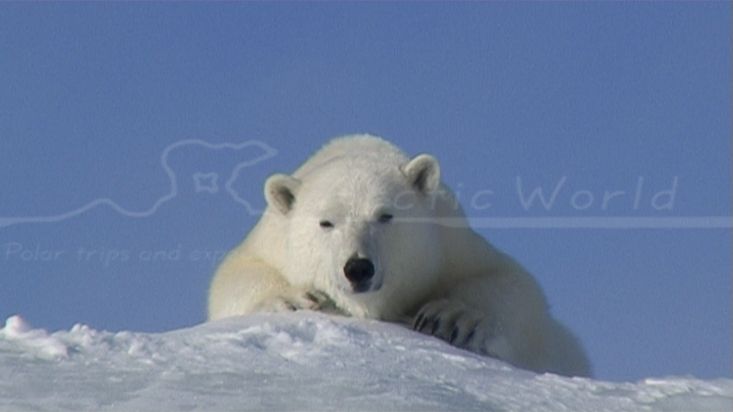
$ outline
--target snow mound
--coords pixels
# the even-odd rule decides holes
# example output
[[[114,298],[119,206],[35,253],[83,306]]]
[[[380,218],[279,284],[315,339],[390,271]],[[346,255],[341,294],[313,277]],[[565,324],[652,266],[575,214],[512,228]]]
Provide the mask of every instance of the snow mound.
[[[466,352],[397,325],[307,312],[281,315],[263,314],[220,321],[160,334],[100,332],[83,325],[51,334],[30,328],[20,317],[11,317],[0,332],[0,411],[152,411],[197,410],[204,411],[295,410],[424,411],[428,410],[497,411],[733,411],[733,379],[706,381],[688,378],[649,379],[636,383],[614,383],[582,378],[571,378],[520,371],[499,361]]]
[[[59,339],[49,336],[46,331],[38,329],[32,329],[20,316],[12,316],[6,320],[6,325],[0,332],[0,338],[10,341],[14,341],[27,350],[34,352],[37,356],[49,359],[68,356],[67,348]]]

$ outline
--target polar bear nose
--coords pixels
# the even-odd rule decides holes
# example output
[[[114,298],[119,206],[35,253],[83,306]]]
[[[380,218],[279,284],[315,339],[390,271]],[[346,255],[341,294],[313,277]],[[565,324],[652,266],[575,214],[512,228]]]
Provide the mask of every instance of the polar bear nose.
[[[345,275],[350,282],[355,284],[359,284],[369,280],[373,277],[375,269],[373,264],[369,259],[361,258],[351,258],[345,263],[344,270]]]

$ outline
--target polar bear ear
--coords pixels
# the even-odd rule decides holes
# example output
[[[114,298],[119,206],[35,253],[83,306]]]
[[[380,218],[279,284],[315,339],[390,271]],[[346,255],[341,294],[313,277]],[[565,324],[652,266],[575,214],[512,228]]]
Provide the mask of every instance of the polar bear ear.
[[[275,174],[266,179],[264,191],[266,199],[268,204],[273,207],[284,215],[288,214],[292,209],[295,202],[297,192],[301,185],[301,181],[293,177],[283,174]]]
[[[437,189],[440,183],[440,168],[437,159],[430,155],[426,154],[422,154],[415,157],[402,167],[402,171],[412,186],[421,193],[430,193]]]

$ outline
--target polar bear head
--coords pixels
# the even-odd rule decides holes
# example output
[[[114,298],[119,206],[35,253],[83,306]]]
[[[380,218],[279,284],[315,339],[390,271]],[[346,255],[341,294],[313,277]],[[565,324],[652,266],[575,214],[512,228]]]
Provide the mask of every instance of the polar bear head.
[[[282,228],[286,233],[281,270],[290,283],[296,286],[312,288],[326,292],[340,308],[355,316],[383,318],[400,311],[430,289],[437,276],[440,258],[440,238],[435,218],[435,198],[441,186],[439,164],[431,155],[420,155],[412,159],[397,163],[368,156],[331,159],[298,178],[281,174],[272,175],[265,183],[265,195],[271,210],[283,223]]]

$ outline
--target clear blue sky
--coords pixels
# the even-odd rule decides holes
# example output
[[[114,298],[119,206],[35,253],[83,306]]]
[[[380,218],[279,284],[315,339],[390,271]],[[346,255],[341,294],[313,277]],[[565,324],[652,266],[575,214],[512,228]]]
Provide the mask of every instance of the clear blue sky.
[[[107,330],[163,331],[204,321],[206,289],[214,267],[209,257],[235,246],[257,219],[242,204],[263,207],[261,183],[272,172],[292,170],[328,138],[352,132],[372,132],[392,140],[410,153],[429,152],[440,158],[445,181],[457,190],[481,233],[524,263],[544,286],[555,314],[581,336],[602,379],[636,379],[651,375],[690,374],[705,378],[731,375],[731,3],[503,3],[417,3],[61,4],[0,4],[0,227],[0,287],[0,318],[20,313],[36,326],[56,330],[79,322]],[[160,159],[165,149],[186,138],[213,143],[257,141],[265,146],[234,150],[185,143],[169,151],[166,164],[178,183],[176,194],[150,209],[172,189]],[[50,217],[74,211],[102,197],[110,200],[70,218],[47,223],[23,223],[18,217]],[[547,207],[526,198],[537,187],[547,196],[557,187],[556,201]],[[225,191],[225,184],[237,164],[254,160],[255,164],[242,168]],[[610,227],[571,228],[578,224]]]

